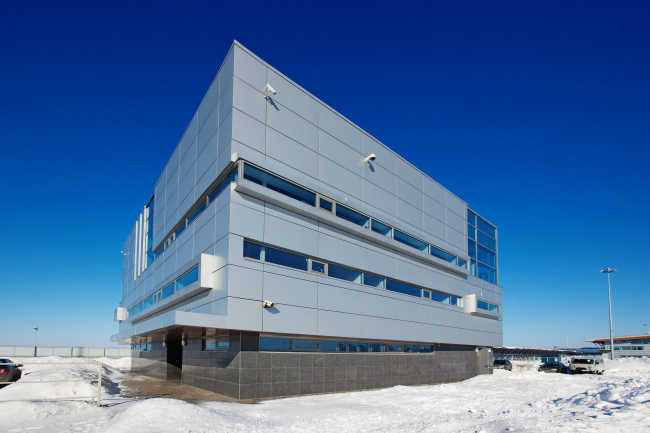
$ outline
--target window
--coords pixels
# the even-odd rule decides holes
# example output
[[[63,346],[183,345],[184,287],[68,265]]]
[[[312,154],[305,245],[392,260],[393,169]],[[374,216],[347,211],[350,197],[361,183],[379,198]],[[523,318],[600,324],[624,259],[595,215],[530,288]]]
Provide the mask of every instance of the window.
[[[368,343],[362,342],[348,342],[347,345],[347,351],[350,352],[368,352]]]
[[[477,239],[479,243],[483,245],[492,250],[496,251],[496,241],[492,239],[480,231],[478,231],[477,234]]]
[[[314,272],[323,273],[323,275],[326,271],[326,267],[324,263],[316,262],[317,261],[312,261],[311,266],[311,270]]]
[[[477,245],[477,252],[478,260],[483,263],[488,265],[493,268],[496,267],[496,253],[493,252],[486,248],[481,245]]]
[[[364,273],[363,276],[363,284],[365,285],[383,289],[385,288],[385,279],[380,277],[375,276],[370,274]]]
[[[197,281],[199,277],[199,271],[197,266],[179,278],[176,282],[176,291],[179,291],[184,288]]]
[[[471,259],[470,264],[470,274],[473,276],[478,276],[477,273],[477,261],[473,259]]]
[[[493,239],[496,239],[496,231],[495,227],[488,223],[483,219],[481,217],[477,217],[477,228],[489,236]]]
[[[214,337],[206,338],[202,339],[202,351],[229,351],[229,340],[227,335],[225,336]]]
[[[419,345],[418,349],[418,353],[431,353],[433,352],[432,347],[431,345]]]
[[[336,216],[342,218],[365,228],[369,228],[370,218],[366,216],[351,209],[341,205],[336,205]]]
[[[399,242],[403,243],[419,250],[427,252],[429,251],[429,244],[419,240],[396,229],[394,231],[394,239]]]
[[[436,292],[431,292],[431,296],[432,300],[438,302],[448,304],[450,304],[450,296],[448,295]]]
[[[423,290],[423,297],[427,299],[431,299],[431,292],[427,290]]]
[[[308,258],[303,256],[264,246],[246,241],[244,241],[244,257],[247,257],[265,262],[279,265],[306,271],[308,270]]]
[[[245,241],[244,240],[244,252],[243,256],[245,257],[263,261],[262,252],[263,247],[261,245]]]
[[[145,309],[153,305],[153,297],[149,296],[144,302],[144,307]]]
[[[387,345],[383,343],[369,343],[368,347],[370,352],[386,352],[387,350]]]
[[[163,299],[164,299],[174,294],[174,283],[168,283],[162,290],[162,295]]]
[[[371,225],[371,227],[372,231],[373,231],[388,237],[392,237],[392,231],[393,231],[392,227],[373,219]]]
[[[482,279],[494,284],[496,284],[496,270],[489,267],[479,262],[478,265],[478,276]]]
[[[489,310],[489,304],[486,302],[477,300],[477,308],[485,310]]]
[[[467,261],[463,259],[459,258],[458,259],[458,266],[462,267],[463,268],[467,269]]]
[[[291,339],[278,338],[274,338],[260,337],[259,342],[259,346],[260,350],[278,351],[282,351],[291,350],[292,345],[291,344]]]
[[[355,283],[361,283],[361,272],[357,271],[347,268],[330,264],[328,266],[328,276],[336,278]]]
[[[421,297],[422,289],[417,287],[402,283],[391,280],[387,280],[387,290],[405,294],[418,297]]]
[[[293,342],[295,351],[296,350],[320,350],[320,341],[293,340]]]
[[[467,217],[468,223],[474,226],[476,226],[476,214],[470,210],[468,209],[467,213]]]
[[[476,242],[475,242],[470,239],[469,241],[468,239],[468,255],[472,258],[477,258],[477,246]]]
[[[404,352],[407,353],[417,353],[418,351],[418,345],[406,344],[404,346]]]
[[[468,226],[468,238],[475,240],[476,240],[476,229],[472,226],[469,223]]]
[[[260,185],[309,205],[315,207],[316,203],[316,194],[294,184],[248,164],[244,164],[244,178]]]
[[[490,311],[494,312],[499,313],[499,306],[494,304],[489,304],[489,311]]]
[[[319,198],[319,207],[322,209],[333,213],[334,209],[334,204],[330,201],[327,200],[322,198]]]
[[[401,345],[388,345],[388,352],[402,352],[403,350]]]
[[[453,264],[456,264],[457,260],[456,256],[448,253],[435,247],[431,246],[431,249],[430,254],[441,259]]]
[[[202,205],[196,210],[194,212],[187,220],[187,224],[188,226],[207,208],[205,200]]]
[[[346,344],[345,342],[337,341],[322,341],[322,351],[333,352],[345,352],[346,350]]]
[[[208,203],[212,203],[230,184],[232,182],[236,182],[238,177],[238,172],[235,168],[232,173],[215,189],[215,191],[208,195]]]

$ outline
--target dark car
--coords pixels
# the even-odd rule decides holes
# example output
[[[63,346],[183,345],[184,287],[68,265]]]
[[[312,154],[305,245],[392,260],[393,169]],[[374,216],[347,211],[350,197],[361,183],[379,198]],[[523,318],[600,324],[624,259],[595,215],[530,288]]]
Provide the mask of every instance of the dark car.
[[[506,369],[504,370],[512,371],[512,364],[509,360],[503,359],[495,359],[493,362],[493,368],[496,369]]]
[[[0,383],[14,382],[20,379],[22,375],[22,372],[19,367],[22,367],[22,364],[17,364],[10,360],[11,359],[0,358]]]
[[[538,369],[539,372],[554,373],[567,373],[568,367],[561,362],[549,362],[542,364]]]

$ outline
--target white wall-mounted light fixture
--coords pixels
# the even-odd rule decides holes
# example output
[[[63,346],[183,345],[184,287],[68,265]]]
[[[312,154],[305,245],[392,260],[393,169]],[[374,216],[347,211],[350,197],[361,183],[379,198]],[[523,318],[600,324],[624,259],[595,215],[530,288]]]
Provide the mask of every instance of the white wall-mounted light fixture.
[[[270,84],[267,83],[262,92],[262,94],[264,98],[268,98],[269,94],[269,92],[273,94],[273,95],[277,94],[277,93]]]
[[[374,153],[369,155],[363,160],[366,162],[374,161],[376,159],[376,155]]]
[[[263,302],[263,307],[266,308],[271,308],[276,306],[276,303],[271,301],[265,300]]]

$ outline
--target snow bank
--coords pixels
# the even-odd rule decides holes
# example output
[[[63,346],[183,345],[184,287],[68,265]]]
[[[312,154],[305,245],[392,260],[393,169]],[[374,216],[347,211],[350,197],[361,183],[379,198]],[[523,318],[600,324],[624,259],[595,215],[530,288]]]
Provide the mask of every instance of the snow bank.
[[[99,372],[98,361],[103,362],[104,358],[98,360],[78,358],[46,357],[42,358],[11,358],[14,362],[23,364],[23,376],[18,382],[8,385],[0,389],[0,401],[3,415],[0,419],[0,426],[20,420],[32,420],[73,415],[81,411],[96,411],[101,409],[96,407],[97,383]],[[121,381],[130,377],[109,365],[104,365],[102,369],[102,399],[119,393]],[[115,360],[115,365],[123,366],[129,364],[125,361]],[[61,399],[57,401],[44,401],[40,399]]]

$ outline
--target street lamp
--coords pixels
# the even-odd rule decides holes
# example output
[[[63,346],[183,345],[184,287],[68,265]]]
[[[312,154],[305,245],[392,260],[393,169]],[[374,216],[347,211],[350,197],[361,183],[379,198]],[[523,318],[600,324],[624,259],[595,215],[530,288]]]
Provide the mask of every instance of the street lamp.
[[[644,328],[644,335],[647,335],[647,326],[650,324],[643,324]]]
[[[603,273],[607,273],[608,282],[609,306],[609,311],[610,333],[610,354],[611,360],[614,360],[614,355],[613,332],[612,319],[611,296],[611,292],[610,273],[614,272],[618,269],[611,268],[607,268],[599,272]]]
[[[34,327],[35,334],[34,339],[34,357],[36,357],[37,353],[37,335],[38,327]]]

